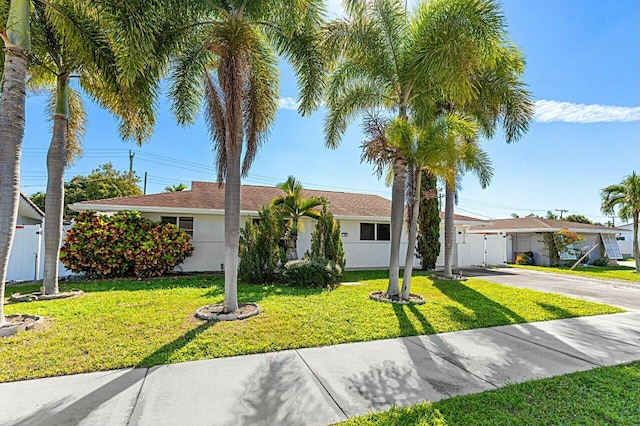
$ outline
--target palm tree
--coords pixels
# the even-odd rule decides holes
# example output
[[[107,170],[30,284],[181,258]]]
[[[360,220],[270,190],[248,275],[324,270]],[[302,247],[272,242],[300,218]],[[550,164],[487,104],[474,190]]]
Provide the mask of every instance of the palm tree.
[[[180,183],[178,184],[174,184],[170,186],[165,187],[164,191],[169,193],[172,192],[179,192],[183,191],[188,188],[187,187],[184,183]]]
[[[466,76],[482,62],[473,52],[485,52],[503,37],[504,20],[496,3],[491,0],[435,0],[420,3],[414,13],[408,14],[401,0],[376,0],[366,1],[349,0],[344,2],[347,18],[332,22],[327,28],[326,52],[337,60],[329,83],[327,105],[329,112],[325,122],[326,146],[336,147],[348,124],[361,113],[376,109],[392,110],[399,119],[407,121],[416,107],[427,108],[431,96],[426,95],[435,88],[455,96],[462,103],[472,99],[476,92],[473,82]],[[393,176],[391,218],[391,245],[388,295],[393,298],[399,296],[399,253],[403,219],[405,180],[407,161],[401,150],[396,150],[392,162]]]
[[[613,215],[616,208],[618,208],[618,214],[621,219],[625,221],[632,219],[633,223],[633,254],[636,266],[636,272],[640,272],[640,251],[638,242],[640,207],[640,177],[634,170],[631,175],[626,176],[620,183],[608,186],[601,190],[601,209],[604,214],[609,215]]]
[[[139,144],[148,136],[148,132],[141,132],[140,121],[130,122],[131,112],[143,108],[146,101],[130,95],[123,96],[126,91],[121,88],[113,71],[116,62],[113,50],[107,41],[108,34],[95,18],[91,18],[91,12],[70,5],[58,4],[57,9],[64,17],[72,21],[73,28],[71,33],[58,29],[43,3],[36,3],[31,14],[32,51],[29,58],[27,87],[35,91],[49,90],[50,98],[48,111],[53,121],[52,137],[47,156],[48,179],[45,206],[47,213],[44,232],[45,250],[44,276],[42,290],[44,294],[58,294],[58,266],[64,206],[64,169],[81,154],[81,139],[85,131],[86,116],[81,95],[69,85],[72,77],[78,77],[80,85],[91,98],[109,109],[121,119],[121,134],[133,134]]]
[[[266,0],[205,2],[211,6],[191,22],[185,34],[184,48],[175,60],[175,66],[172,73],[170,95],[173,100],[173,110],[181,124],[192,123],[198,113],[202,99],[206,100],[206,118],[214,145],[218,181],[225,188],[225,312],[237,310],[237,282],[241,176],[248,172],[260,146],[265,140],[278,108],[278,82],[277,55],[284,57],[291,63],[299,79],[302,114],[310,113],[320,102],[325,65],[319,43],[319,29],[324,12],[321,0],[293,0],[283,3]]]
[[[30,49],[30,27],[29,22],[30,0],[3,0],[0,4],[0,36],[5,53],[2,62],[0,105],[0,172],[0,302],[4,300],[4,286],[10,253],[16,226],[20,188],[20,162],[22,141],[24,136],[25,116],[25,87],[27,64],[27,56]],[[0,325],[6,324],[2,303],[0,303]]]
[[[277,186],[286,193],[277,197],[272,201],[272,206],[280,217],[288,221],[286,237],[286,252],[287,260],[298,260],[297,247],[297,241],[298,233],[301,229],[300,219],[303,217],[308,217],[318,220],[321,216],[321,212],[314,209],[327,203],[323,198],[315,197],[302,198],[303,185],[292,176],[289,176],[287,180]]]

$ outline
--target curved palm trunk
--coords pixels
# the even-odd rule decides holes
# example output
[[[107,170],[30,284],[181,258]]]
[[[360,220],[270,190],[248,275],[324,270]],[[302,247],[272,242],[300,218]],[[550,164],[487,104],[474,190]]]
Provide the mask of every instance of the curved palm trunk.
[[[48,178],[45,205],[46,216],[44,233],[45,251],[44,276],[42,290],[43,294],[55,294],[59,292],[58,283],[58,269],[64,205],[64,170],[66,158],[66,129],[68,117],[68,81],[66,75],[60,75],[57,80],[56,95],[56,110],[53,118],[54,122],[52,138],[47,157],[47,164]]]
[[[406,165],[402,158],[397,158],[394,163],[394,175],[392,189],[391,224],[391,241],[389,273],[389,283],[387,293],[390,297],[399,297],[399,257],[400,245],[404,216],[404,206],[405,184]]]
[[[20,169],[21,147],[24,135],[25,121],[25,86],[27,63],[27,58],[23,51],[16,47],[10,47],[6,49],[4,66],[4,78],[0,103],[0,325],[5,324],[3,305],[5,284],[9,258],[15,232],[20,193]]]
[[[636,212],[633,216],[633,253],[635,261],[636,267],[636,272],[640,273],[640,249],[638,240],[639,228],[639,218],[640,214]]]
[[[452,269],[453,251],[455,239],[454,218],[454,206],[455,190],[448,184],[446,185],[445,208],[445,230],[444,247],[445,250],[444,255],[444,276],[450,278],[453,276]]]
[[[403,278],[402,293],[402,300],[409,300],[410,293],[410,289],[415,251],[417,240],[417,226],[419,214],[419,210],[421,201],[421,182],[422,172],[419,170],[414,171],[417,175],[414,181],[416,186],[415,193],[415,197],[409,227],[408,241]]]

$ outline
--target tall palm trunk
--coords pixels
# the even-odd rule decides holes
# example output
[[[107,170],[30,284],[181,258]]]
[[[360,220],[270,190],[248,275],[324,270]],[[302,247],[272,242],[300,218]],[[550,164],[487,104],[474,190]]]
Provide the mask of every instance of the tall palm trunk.
[[[445,248],[444,257],[444,276],[448,278],[453,278],[452,268],[453,252],[455,240],[454,217],[454,206],[455,190],[448,184],[446,184],[445,207],[445,225],[444,230],[445,234],[444,243]]]
[[[390,228],[391,232],[391,240],[389,274],[389,283],[387,293],[389,297],[399,297],[399,259],[400,245],[404,216],[404,206],[405,184],[406,164],[402,158],[399,157],[394,160],[394,173],[392,189],[391,224]]]
[[[0,326],[6,322],[3,309],[5,284],[9,260],[16,224],[20,193],[20,165],[21,151],[25,125],[25,87],[27,64],[26,52],[30,49],[29,22],[29,0],[13,0],[10,5],[7,34],[5,38],[5,59],[3,73],[4,77],[0,102]]]
[[[224,307],[227,312],[232,312],[238,309],[237,292],[238,260],[239,249],[240,207],[240,153],[238,149],[234,155],[227,157],[227,172],[225,182],[225,296]]]
[[[640,213],[634,213],[633,216],[633,254],[635,261],[636,268],[636,272],[640,273],[640,249],[638,240],[639,228],[639,219]]]
[[[417,228],[420,204],[421,202],[421,184],[422,172],[416,168],[415,172],[416,176],[414,180],[415,186],[415,197],[413,205],[412,212],[410,219],[408,241],[403,278],[402,293],[402,300],[409,300],[410,293],[410,289],[415,251],[417,240]]]
[[[66,159],[66,130],[68,118],[68,77],[65,73],[57,77],[56,98],[56,108],[53,118],[54,122],[52,138],[47,157],[47,164],[48,178],[45,205],[46,216],[44,233],[45,251],[44,276],[42,290],[43,294],[55,294],[59,292],[58,283],[58,269],[64,205],[64,170]]]

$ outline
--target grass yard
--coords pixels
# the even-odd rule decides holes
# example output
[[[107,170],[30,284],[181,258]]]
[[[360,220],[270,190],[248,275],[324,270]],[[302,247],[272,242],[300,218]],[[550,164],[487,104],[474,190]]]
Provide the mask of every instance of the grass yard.
[[[525,425],[565,425],[598,426],[602,425],[633,426],[640,424],[640,363],[636,362],[628,365],[601,368],[552,378],[512,385],[496,390],[473,395],[457,397],[430,404],[426,403],[406,408],[396,408],[389,411],[352,419],[341,424],[345,426],[382,425],[396,426],[407,425],[436,426]]]
[[[581,267],[576,267],[573,271],[569,270],[569,267],[553,267],[522,265],[515,265],[509,265],[509,266],[523,269],[527,269],[545,272],[576,275],[600,279],[612,279],[628,281],[640,283],[640,273],[635,273],[635,268],[627,266],[613,266],[599,267],[595,266]]]
[[[258,302],[263,311],[257,316],[243,321],[207,323],[194,319],[193,314],[198,307],[223,301],[224,293],[223,276],[176,277],[148,280],[117,280],[64,283],[61,289],[80,288],[86,293],[79,297],[54,301],[8,304],[5,313],[29,313],[43,315],[47,321],[34,330],[0,340],[0,382],[136,366],[150,366],[184,361],[387,338],[435,333],[568,317],[622,312],[617,308],[556,295],[509,287],[473,279],[463,283],[432,280],[424,276],[414,277],[412,291],[424,295],[428,303],[420,306],[403,306],[369,301],[368,293],[386,289],[386,272],[367,271],[346,273],[343,281],[363,281],[359,286],[340,286],[334,290],[306,289],[279,286],[239,284],[239,302]],[[7,293],[35,290],[35,286],[9,286]]]

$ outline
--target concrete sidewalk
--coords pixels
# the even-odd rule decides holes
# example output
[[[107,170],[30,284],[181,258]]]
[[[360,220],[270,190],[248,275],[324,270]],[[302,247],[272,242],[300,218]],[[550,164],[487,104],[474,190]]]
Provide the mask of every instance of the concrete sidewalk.
[[[333,423],[372,411],[385,410],[394,405],[407,405],[493,389],[507,384],[640,360],[640,311],[620,314],[595,316],[394,339],[164,365],[146,369],[132,369],[93,373],[0,384],[0,425],[319,425]]]

